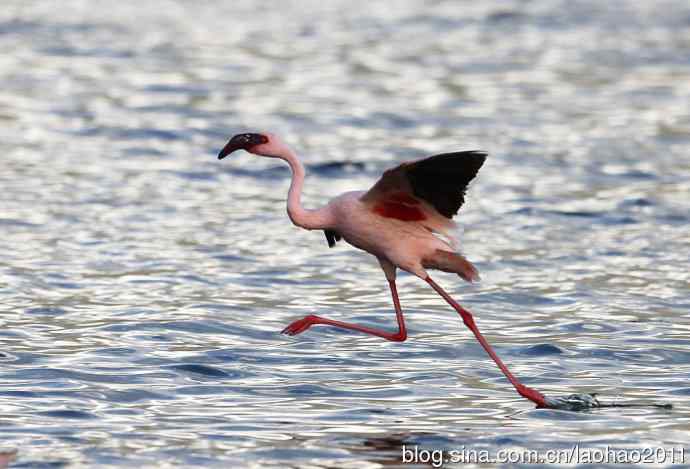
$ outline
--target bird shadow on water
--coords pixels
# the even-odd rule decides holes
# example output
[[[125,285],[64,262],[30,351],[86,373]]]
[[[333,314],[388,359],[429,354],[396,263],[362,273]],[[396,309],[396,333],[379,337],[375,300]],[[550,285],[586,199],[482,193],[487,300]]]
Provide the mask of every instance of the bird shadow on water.
[[[421,431],[397,431],[374,436],[354,435],[340,435],[329,438],[324,443],[336,446],[347,451],[351,454],[382,465],[398,467],[400,464],[421,463],[425,466],[438,467],[453,461],[448,459],[450,454],[458,462],[482,462],[482,458],[486,458],[485,462],[489,462],[490,455],[494,453],[496,445],[502,446],[507,443],[519,444],[520,439],[507,435],[489,437],[481,434],[474,434],[474,430],[468,427],[459,427],[456,432],[444,433]],[[549,417],[559,420],[569,420],[567,415],[571,413],[587,413],[595,409],[602,409],[624,407],[651,407],[663,409],[671,409],[671,404],[646,403],[642,402],[620,403],[600,402],[595,394],[572,394],[567,396],[549,399],[549,404],[554,404],[553,408],[543,408],[539,410],[554,410],[567,412],[558,412]],[[564,442],[552,442],[548,448],[561,448]],[[515,413],[521,415],[525,410]]]

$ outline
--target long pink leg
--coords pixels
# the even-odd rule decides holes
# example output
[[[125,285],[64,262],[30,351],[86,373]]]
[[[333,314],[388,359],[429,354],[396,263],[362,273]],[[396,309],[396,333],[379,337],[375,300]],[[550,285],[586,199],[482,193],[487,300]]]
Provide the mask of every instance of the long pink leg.
[[[288,325],[281,333],[293,336],[303,332],[313,325],[322,324],[361,332],[381,337],[387,340],[400,342],[405,341],[407,337],[407,333],[404,322],[403,314],[400,305],[396,285],[394,280],[389,280],[399,330],[395,334],[381,330],[344,322],[328,319],[313,315],[309,315]]]
[[[428,276],[424,280],[438,293],[459,313],[462,318],[465,325],[470,329],[484,349],[498,366],[503,373],[520,395],[532,401],[539,407],[549,407],[544,396],[536,390],[522,384],[508,369],[496,354],[493,349],[479,331],[470,312],[465,309],[452,298],[437,284]]]

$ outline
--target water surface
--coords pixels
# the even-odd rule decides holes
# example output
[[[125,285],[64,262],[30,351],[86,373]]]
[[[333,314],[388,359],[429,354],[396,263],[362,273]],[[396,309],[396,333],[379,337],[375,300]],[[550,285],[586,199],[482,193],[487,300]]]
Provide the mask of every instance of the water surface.
[[[9,0],[0,11],[0,184],[0,361],[1,449],[17,449],[14,467],[199,467],[416,467],[402,462],[402,446],[431,450],[531,449],[687,447],[690,424],[690,273],[690,8],[686,2],[504,1],[474,2],[282,2],[280,6],[248,1],[50,2]],[[402,274],[398,283],[411,337],[402,345],[339,330],[317,327],[293,339],[278,334],[286,324],[309,313],[389,329],[395,324],[385,279],[374,258],[341,244],[329,250],[322,234],[291,227],[284,206],[290,172],[278,162],[239,154],[219,163],[214,156],[232,133],[263,128],[278,133],[297,150],[308,168],[304,205],[315,206],[344,191],[369,188],[383,170],[402,161],[444,151],[482,149],[490,154],[460,213],[462,250],[481,270],[482,284],[469,285],[446,273],[435,278],[476,315],[477,323],[518,377],[549,395],[594,392],[608,402],[669,402],[675,408],[612,408],[580,413],[537,409],[517,396],[452,310],[420,280]]]

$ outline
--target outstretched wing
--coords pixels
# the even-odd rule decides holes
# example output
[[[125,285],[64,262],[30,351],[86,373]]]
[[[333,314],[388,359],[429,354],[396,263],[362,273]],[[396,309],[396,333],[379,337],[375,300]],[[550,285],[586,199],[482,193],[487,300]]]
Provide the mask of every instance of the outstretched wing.
[[[445,218],[450,219],[456,214],[464,202],[465,192],[470,181],[474,178],[486,159],[487,153],[480,151],[465,151],[441,154],[412,162],[402,164],[385,172],[379,180],[361,199],[366,202],[376,202],[378,207],[388,208],[390,213],[395,213],[394,218],[413,220],[417,217],[423,217],[423,214],[415,202],[418,197],[426,202]]]

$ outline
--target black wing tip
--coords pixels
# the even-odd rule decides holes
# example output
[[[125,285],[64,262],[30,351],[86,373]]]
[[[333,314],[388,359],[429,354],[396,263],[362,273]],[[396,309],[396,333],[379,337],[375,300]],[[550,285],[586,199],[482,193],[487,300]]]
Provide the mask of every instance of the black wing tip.
[[[488,155],[487,152],[480,150],[469,150],[467,151],[452,152],[434,155],[425,159],[416,162],[415,166],[427,170],[437,170],[446,171],[451,168],[462,171],[468,171],[472,174],[470,179],[473,178],[484,163]]]
[[[449,219],[453,217],[464,203],[465,193],[470,182],[476,177],[489,153],[481,150],[469,150],[435,155],[417,162],[408,169],[407,175],[414,194],[430,203],[440,214]]]
[[[473,157],[480,158],[483,160],[485,160],[488,156],[488,152],[487,152],[483,150],[473,150],[468,152],[466,152],[472,155]]]
[[[463,165],[468,165],[472,167],[476,167],[477,171],[483,164],[488,156],[488,152],[481,150],[469,150],[465,151],[452,152],[434,155],[418,162],[425,165],[439,163],[443,160],[446,162],[463,163]]]
[[[480,150],[472,150],[474,151],[467,152],[472,159],[474,160],[477,165],[477,169],[481,168],[485,161],[488,156],[488,153],[484,151]]]
[[[469,158],[483,161],[488,157],[488,152],[481,150],[466,150],[464,151],[452,152],[435,155],[430,158],[443,158],[447,157],[454,158]]]
[[[473,151],[459,152],[470,158],[477,164],[478,168],[482,166],[488,156],[487,152],[480,150],[471,150]]]
[[[481,150],[461,150],[463,151],[450,152],[439,154],[434,155],[431,157],[444,157],[448,156],[452,157],[479,156],[484,157],[488,156],[488,152]]]
[[[333,248],[338,240],[339,242],[341,238],[340,234],[333,230],[327,229],[323,231],[328,242],[329,248]]]

